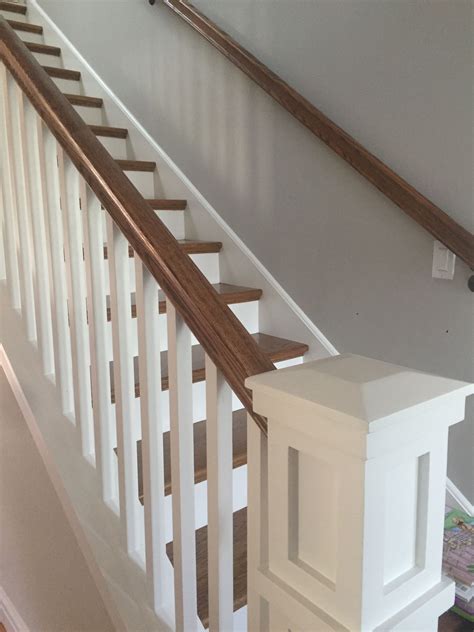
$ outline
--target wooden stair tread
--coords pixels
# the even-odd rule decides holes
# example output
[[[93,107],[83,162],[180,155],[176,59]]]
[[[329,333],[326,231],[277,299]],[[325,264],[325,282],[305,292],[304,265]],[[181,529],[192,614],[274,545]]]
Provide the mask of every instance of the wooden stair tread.
[[[307,352],[308,348],[305,344],[261,333],[255,333],[251,335],[262,351],[274,362],[292,359],[302,356]],[[192,350],[192,372],[193,384],[205,380],[205,352],[201,345],[193,345]],[[162,377],[162,389],[167,390],[169,386],[168,375],[168,367],[167,350],[161,353]],[[139,397],[139,383],[136,386],[136,393]]]
[[[224,283],[219,283],[211,285],[226,304],[234,304],[259,300],[262,295],[262,290],[257,288],[252,288]],[[160,313],[166,313],[166,301],[164,293],[160,290],[159,293],[160,309]]]
[[[297,358],[302,356],[307,352],[308,348],[306,344],[262,333],[255,333],[251,335],[264,353],[268,355],[269,359],[273,362],[278,362]],[[194,384],[205,380],[205,353],[201,345],[192,345],[192,380]],[[168,351],[161,351],[161,358],[162,390],[168,390],[169,386],[168,367]],[[113,362],[111,362],[111,402],[115,403],[115,395],[113,383]],[[139,376],[135,385],[135,396],[139,398],[140,394]],[[138,358],[135,358],[135,375],[138,376]]]
[[[102,98],[92,97],[83,95],[69,94],[64,93],[63,96],[65,96],[72,105],[101,108],[103,106],[103,102]]]
[[[303,356],[307,352],[309,348],[307,344],[263,333],[256,333],[251,335],[263,352],[267,354],[273,363],[296,358]]]
[[[109,126],[95,125],[88,125],[89,129],[97,136],[106,137],[126,139],[128,135],[128,130],[124,128],[113,127]]]
[[[156,168],[156,162],[152,161],[129,160],[117,159],[116,162],[124,171],[135,171],[154,172]]]
[[[234,588],[234,611],[246,605],[247,601],[247,507],[233,513],[233,534]],[[196,567],[198,614],[205,628],[209,626],[208,583],[208,564],[207,525],[196,531]],[[173,543],[169,542],[167,546],[167,554],[171,562],[173,562]]]
[[[61,68],[47,66],[43,66],[43,68],[47,73],[50,77],[70,80],[79,81],[81,77],[81,73],[78,71]]]
[[[1,0],[0,3],[0,10],[20,14],[25,15],[27,11],[26,5],[5,1]]]
[[[38,34],[43,34],[43,27],[39,25],[32,24],[25,22],[23,22],[7,19],[8,24],[15,30],[33,33]]]
[[[218,253],[222,248],[222,242],[206,241],[184,239],[182,240],[177,240],[185,254],[201,254]],[[108,249],[106,244],[104,247],[104,258],[108,260]],[[131,246],[129,249],[129,256],[134,258],[134,252]]]
[[[262,295],[262,290],[257,288],[251,288],[223,283],[216,284],[213,284],[213,287],[225,304],[234,304],[254,301],[260,299]],[[160,314],[166,314],[166,298],[163,291],[159,289],[158,298],[158,308]],[[132,294],[131,312],[132,318],[136,318],[136,311],[135,298]],[[107,320],[111,321],[111,312],[110,307],[107,307]]]
[[[187,206],[187,200],[175,199],[148,199],[146,200],[154,210],[185,210]]]
[[[236,468],[247,464],[247,414],[244,408],[233,412],[233,467]],[[207,480],[207,463],[206,432],[207,424],[206,419],[193,424],[194,440],[194,467],[195,475],[194,479],[196,484]],[[170,431],[163,433],[163,448],[164,470],[165,495],[172,494],[171,467],[170,438]],[[142,442],[140,439],[137,444],[138,478],[138,492],[140,501],[143,505],[143,485],[142,462]]]
[[[61,50],[59,47],[33,42],[23,42],[31,52],[34,52],[48,55],[59,56],[61,55]]]
[[[177,240],[184,252],[188,254],[200,254],[217,253],[222,250],[222,242],[216,241],[208,241],[187,239]]]
[[[165,199],[162,198],[158,199],[146,199],[147,203],[155,210],[178,211],[185,210],[187,206],[187,200],[175,199]],[[88,126],[92,128],[97,126]],[[102,209],[105,210],[105,207],[102,206]],[[116,129],[115,127],[110,129]]]

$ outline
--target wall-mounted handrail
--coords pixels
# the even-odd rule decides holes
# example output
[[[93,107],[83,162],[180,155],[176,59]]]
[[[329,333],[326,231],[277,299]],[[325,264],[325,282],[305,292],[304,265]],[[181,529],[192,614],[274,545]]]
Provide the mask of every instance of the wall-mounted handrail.
[[[223,303],[214,289],[189,257],[183,253],[176,240],[63,95],[4,18],[0,16],[0,58],[39,114],[131,245],[151,273],[213,362],[222,372],[229,385],[262,430],[266,433],[266,420],[253,412],[251,394],[244,386],[247,377],[275,369],[274,365],[262,351],[228,306]]]
[[[193,6],[184,0],[161,0],[182,18],[247,75],[284,108],[355,169],[408,215],[466,263],[469,267],[474,268],[474,236],[468,231],[365,148],[265,65]],[[156,0],[149,0],[152,5]]]

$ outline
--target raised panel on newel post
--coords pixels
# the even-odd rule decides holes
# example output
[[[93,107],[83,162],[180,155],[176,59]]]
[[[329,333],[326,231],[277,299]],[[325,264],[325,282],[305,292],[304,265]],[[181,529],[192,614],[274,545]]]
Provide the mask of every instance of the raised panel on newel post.
[[[474,391],[472,385],[353,355],[343,355],[249,378],[245,384],[252,389],[255,412],[268,417],[268,440],[258,435],[249,419],[249,630],[373,630],[437,630],[438,617],[454,603],[454,583],[442,576],[442,548],[449,426],[464,419],[465,397]]]

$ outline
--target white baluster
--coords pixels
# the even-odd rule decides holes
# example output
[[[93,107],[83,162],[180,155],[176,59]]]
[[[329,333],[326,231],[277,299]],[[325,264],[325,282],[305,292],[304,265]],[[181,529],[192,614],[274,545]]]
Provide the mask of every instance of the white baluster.
[[[61,197],[61,202],[63,213],[64,247],[67,274],[68,296],[74,390],[74,406],[76,422],[79,434],[83,456],[92,461],[94,460],[94,446],[90,367],[89,343],[86,304],[86,287],[84,258],[79,186],[80,176],[74,165],[64,152],[58,148],[59,174]]]
[[[107,253],[109,265],[110,293],[113,345],[113,366],[117,436],[120,512],[122,524],[124,544],[129,555],[144,566],[144,523],[143,511],[138,498],[138,482],[137,441],[140,437],[140,427],[139,410],[135,396],[135,384],[131,308],[131,287],[129,253],[129,245],[125,237],[114,223],[110,216],[107,216]]]
[[[232,462],[232,392],[222,374],[206,354],[206,402],[208,517],[208,551],[209,611],[210,615],[209,628],[211,632],[225,631],[230,632],[233,628],[233,507],[232,484],[233,467]]]
[[[251,415],[247,415],[247,438],[248,494],[247,527],[248,531],[247,546],[248,569],[247,576],[247,627],[249,632],[269,632],[269,604],[262,596],[258,584],[258,576],[254,569],[267,568],[268,564],[268,535],[269,531],[268,518],[268,439],[257,426]]]
[[[18,262],[18,254],[17,250],[18,236],[16,228],[17,216],[17,204],[15,178],[13,158],[13,149],[10,108],[8,97],[7,78],[7,72],[3,63],[0,67],[0,83],[2,98],[2,117],[0,123],[3,141],[0,148],[2,163],[1,177],[4,198],[5,258],[8,285],[10,293],[12,307],[19,310],[21,306],[20,276]]]
[[[92,391],[96,465],[99,475],[103,500],[118,513],[118,479],[117,458],[113,451],[116,446],[116,436],[115,417],[111,397],[111,385],[107,338],[109,333],[107,319],[107,296],[104,269],[104,248],[102,224],[103,212],[100,201],[81,179],[81,191],[85,262],[87,285],[87,303],[90,347]]]
[[[139,357],[140,393],[142,437],[142,469],[144,500],[146,566],[151,593],[151,600],[154,608],[157,613],[169,603],[173,603],[173,580],[170,563],[166,553],[163,444],[162,402],[160,342],[158,283],[136,255],[135,260],[136,284],[136,305]]]
[[[24,113],[26,97],[19,86],[15,85],[12,91],[12,98],[16,104],[15,119],[16,117],[15,129],[18,137],[14,134],[14,143],[16,147],[17,185],[17,198],[21,203],[19,217],[20,245],[21,245],[20,258],[22,262],[23,290],[25,297],[27,330],[30,331],[30,339],[36,344],[38,340],[39,315],[37,311],[36,292],[37,271],[35,265],[33,239],[31,219],[32,211],[32,195],[30,175],[30,157],[28,147]]]
[[[50,294],[50,283],[48,267],[48,256],[45,225],[45,207],[47,200],[45,186],[45,176],[41,159],[40,142],[42,143],[41,122],[32,105],[24,98],[24,122],[22,122],[23,142],[25,143],[24,152],[28,157],[27,167],[29,172],[30,190],[30,221],[32,228],[35,268],[35,309],[38,321],[38,342],[43,364],[43,369],[46,375],[52,375],[54,371],[54,358]]]
[[[22,312],[24,316],[28,339],[35,343],[37,338],[34,297],[32,249],[29,221],[30,211],[29,184],[27,178],[27,157],[23,141],[24,135],[22,131],[20,111],[23,106],[21,89],[17,86],[12,77],[8,75],[7,87],[11,119],[11,138],[13,142],[13,159],[15,174],[18,231],[20,248],[19,256],[20,262],[20,281]]]
[[[67,298],[67,289],[66,272],[64,256],[64,241],[63,220],[61,206],[58,161],[58,146],[55,138],[46,126],[42,124],[39,131],[41,136],[39,143],[41,151],[42,169],[44,173],[47,193],[47,203],[45,207],[45,217],[47,248],[49,255],[49,262],[51,285],[53,290],[52,295],[53,338],[55,374],[56,383],[60,390],[63,412],[73,422],[74,401],[71,344]]]
[[[191,332],[170,301],[167,300],[168,338],[168,367],[169,381],[171,464],[173,520],[173,562],[174,570],[176,631],[181,632],[190,632],[198,628],[197,615],[196,563],[195,528],[193,424],[192,413],[192,361]]]

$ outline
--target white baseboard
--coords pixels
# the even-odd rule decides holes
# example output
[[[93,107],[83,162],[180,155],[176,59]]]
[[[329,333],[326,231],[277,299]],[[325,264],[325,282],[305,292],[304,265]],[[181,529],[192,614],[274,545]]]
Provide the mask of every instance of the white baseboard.
[[[474,517],[474,506],[462,493],[452,481],[448,477],[447,481],[446,490],[447,501],[449,505],[454,508],[461,509],[469,515]]]
[[[0,586],[0,622],[5,628],[7,632],[29,632],[29,628],[27,627],[19,613],[1,585]]]

